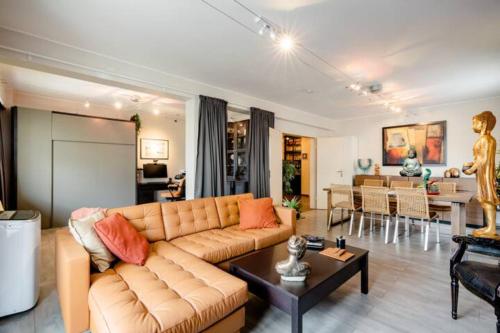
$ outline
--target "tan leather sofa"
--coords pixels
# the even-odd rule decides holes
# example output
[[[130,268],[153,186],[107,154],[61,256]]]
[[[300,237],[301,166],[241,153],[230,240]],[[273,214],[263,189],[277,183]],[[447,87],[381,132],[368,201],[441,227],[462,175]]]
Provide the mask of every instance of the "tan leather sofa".
[[[247,284],[220,268],[227,268],[229,261],[237,257],[287,240],[295,231],[295,211],[278,206],[274,209],[280,221],[279,228],[239,230],[238,198],[252,198],[251,194],[175,202],[147,204],[122,208],[108,209],[107,214],[119,212],[150,242],[150,253],[144,267],[119,262],[112,268],[103,273],[95,273],[91,271],[89,254],[73,238],[65,227],[56,232],[56,257],[57,285],[61,309],[66,331],[70,333],[82,332],[89,329],[94,333],[159,332],[237,332],[244,326],[245,320],[244,306],[247,300]]]

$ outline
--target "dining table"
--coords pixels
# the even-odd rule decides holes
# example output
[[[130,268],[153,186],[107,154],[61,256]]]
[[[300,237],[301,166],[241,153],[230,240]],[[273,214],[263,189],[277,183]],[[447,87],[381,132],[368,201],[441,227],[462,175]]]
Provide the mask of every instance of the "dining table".
[[[429,203],[447,203],[451,204],[451,216],[450,214],[451,231],[452,235],[466,235],[466,204],[472,201],[472,200],[477,193],[472,191],[458,191],[454,193],[438,194],[429,194],[427,195]],[[361,186],[354,186],[353,189],[354,198],[361,200]],[[326,207],[331,207],[331,188],[323,188],[323,190],[327,192],[327,203]],[[390,190],[389,195],[394,201],[396,194],[394,190]]]

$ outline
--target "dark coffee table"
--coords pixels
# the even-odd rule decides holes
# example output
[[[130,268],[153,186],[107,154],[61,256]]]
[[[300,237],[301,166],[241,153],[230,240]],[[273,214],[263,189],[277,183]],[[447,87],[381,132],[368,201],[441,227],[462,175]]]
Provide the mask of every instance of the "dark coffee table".
[[[361,271],[361,293],[368,294],[368,251],[347,245],[346,250],[356,255],[345,263],[323,255],[319,254],[317,250],[308,250],[302,260],[309,262],[312,268],[311,274],[305,282],[293,282],[281,281],[280,275],[275,270],[275,263],[288,257],[287,244],[286,242],[250,254],[231,262],[229,269],[230,273],[248,282],[249,291],[292,316],[292,333],[302,332],[302,315],[324,298],[356,274]],[[335,242],[325,241],[325,247],[336,247]]]

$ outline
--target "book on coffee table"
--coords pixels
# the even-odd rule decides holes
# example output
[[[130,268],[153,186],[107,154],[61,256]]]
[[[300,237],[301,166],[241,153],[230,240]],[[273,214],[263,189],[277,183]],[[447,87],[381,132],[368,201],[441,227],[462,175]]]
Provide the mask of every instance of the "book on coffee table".
[[[323,255],[328,256],[337,260],[339,260],[345,262],[354,256],[354,254],[350,252],[348,252],[344,249],[342,249],[330,247],[331,248],[327,248],[319,253]]]

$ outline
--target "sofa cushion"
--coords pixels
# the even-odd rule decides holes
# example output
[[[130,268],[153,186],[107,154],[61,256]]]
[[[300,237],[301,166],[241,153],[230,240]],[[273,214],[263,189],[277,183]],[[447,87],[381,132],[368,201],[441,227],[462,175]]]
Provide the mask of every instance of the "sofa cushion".
[[[245,304],[247,300],[247,290],[246,283],[199,259],[163,241],[151,244],[150,254],[144,266],[137,266],[120,262],[114,268],[92,276],[89,298],[89,305],[94,326],[98,331],[107,332],[198,332],[214,324]]]
[[[166,239],[161,214],[160,203],[150,203],[148,204],[136,205],[134,206],[108,209],[105,215],[109,216],[115,213],[119,213],[129,221],[139,233],[145,237],[149,242],[153,242]]]
[[[240,200],[239,203],[240,223],[239,225],[240,229],[244,230],[248,229],[271,228],[278,228],[277,218],[274,212],[272,198],[260,198],[258,199],[254,199]]]
[[[239,217],[239,213],[238,200],[244,200],[253,199],[253,193],[245,193],[245,194],[217,197],[216,196],[215,201],[222,228],[227,227],[233,225],[239,224],[240,220]]]
[[[283,224],[278,224],[278,228],[271,228],[251,229],[241,230],[238,225],[231,226],[223,229],[223,231],[234,236],[249,237],[253,239],[255,243],[255,250],[257,250],[272,246],[285,241],[293,234],[293,230],[291,226]]]
[[[161,203],[161,207],[166,236],[166,240],[171,240],[176,238],[211,229],[220,228],[220,223],[214,199],[212,198],[202,198],[204,199],[199,199],[184,201]]]
[[[221,229],[213,229],[174,239],[170,243],[185,251],[190,253],[210,263],[218,263],[254,250],[254,239],[244,234],[231,233]]]
[[[140,234],[121,214],[115,213],[95,223],[94,228],[99,237],[110,251],[119,258],[125,262],[133,264],[142,265],[145,263],[149,250],[149,244],[145,237]]]

